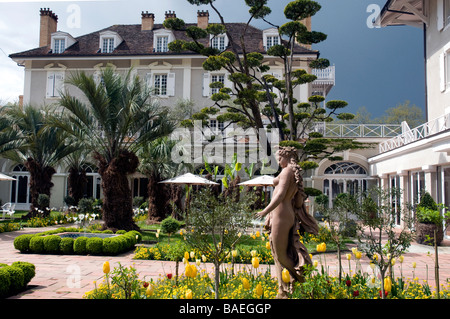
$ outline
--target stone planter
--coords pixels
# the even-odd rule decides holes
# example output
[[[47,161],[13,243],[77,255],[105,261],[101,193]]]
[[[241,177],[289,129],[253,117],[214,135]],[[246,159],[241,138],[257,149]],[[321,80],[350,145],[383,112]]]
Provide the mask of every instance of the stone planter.
[[[434,230],[437,229],[437,245],[441,245],[439,244],[443,241],[444,235],[443,229],[442,227],[438,227],[436,224],[432,223],[417,223],[416,226],[416,241],[417,243],[427,245],[434,246]]]

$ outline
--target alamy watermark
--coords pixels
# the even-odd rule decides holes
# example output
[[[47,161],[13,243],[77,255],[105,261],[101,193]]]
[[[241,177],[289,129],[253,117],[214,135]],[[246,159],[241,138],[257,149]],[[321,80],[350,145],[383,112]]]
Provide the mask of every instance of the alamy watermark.
[[[379,17],[381,12],[381,8],[379,5],[375,4],[369,4],[367,7],[366,12],[370,14],[367,19],[366,21],[367,27],[371,29],[375,28],[379,28],[381,27],[378,20]]]
[[[208,128],[203,127],[202,121],[194,121],[194,126],[191,128],[178,128],[171,134],[170,139],[176,142],[176,146],[172,149],[171,158],[174,163],[201,164],[205,162],[219,165],[223,165],[231,163],[235,155],[238,162],[248,164],[259,164],[263,165],[266,172],[270,170],[274,172],[278,171],[278,163],[275,157],[275,154],[279,146],[279,134],[262,128],[258,130],[252,128],[246,129],[239,128],[215,131]]]

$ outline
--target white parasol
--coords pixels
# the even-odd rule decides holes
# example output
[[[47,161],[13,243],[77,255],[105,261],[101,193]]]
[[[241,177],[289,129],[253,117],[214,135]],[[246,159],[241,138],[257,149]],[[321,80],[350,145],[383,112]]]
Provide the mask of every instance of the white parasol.
[[[267,186],[273,186],[273,181],[274,177],[272,176],[267,175],[263,175],[252,179],[238,184],[238,185],[253,186],[259,186],[264,187],[265,195],[265,204],[267,204],[267,198],[268,200],[267,191]]]
[[[17,180],[14,178],[9,176],[2,173],[0,173],[0,180],[4,180],[11,181]]]

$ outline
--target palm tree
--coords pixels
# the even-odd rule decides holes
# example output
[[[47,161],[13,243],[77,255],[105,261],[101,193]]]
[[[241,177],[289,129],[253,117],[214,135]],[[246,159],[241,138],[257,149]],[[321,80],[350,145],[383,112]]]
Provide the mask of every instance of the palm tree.
[[[16,130],[11,130],[12,124],[11,120],[6,115],[7,107],[2,107],[0,110],[0,154],[4,153],[8,151],[13,150],[18,148],[22,141],[19,134]]]
[[[41,193],[51,197],[52,180],[52,176],[56,173],[55,166],[60,163],[62,159],[75,150],[74,146],[66,142],[66,133],[56,128],[48,125],[49,114],[54,111],[49,108],[36,108],[31,106],[27,106],[23,108],[16,106],[10,106],[5,111],[5,116],[11,126],[9,130],[20,137],[21,143],[15,148],[4,153],[3,156],[18,163],[22,163],[27,169],[30,174],[31,216],[36,214],[34,208],[43,208],[38,206],[38,198]]]
[[[132,196],[127,176],[135,172],[139,165],[139,160],[135,153],[141,146],[172,132],[175,127],[174,123],[169,119],[167,110],[156,103],[151,97],[150,92],[137,76],[131,76],[131,70],[121,77],[110,68],[105,68],[101,74],[101,80],[97,83],[93,77],[81,72],[72,75],[68,82],[80,90],[84,97],[80,98],[71,95],[67,92],[62,93],[60,103],[63,109],[61,117],[53,120],[54,125],[63,129],[71,135],[80,140],[84,141],[84,146],[93,152],[93,157],[96,161],[102,181],[103,199],[103,217],[106,228],[121,229],[129,230],[138,228],[133,220],[132,203]]]
[[[67,182],[68,190],[68,195],[73,198],[74,203],[72,204],[77,205],[78,201],[83,197],[85,188],[88,182],[86,171],[87,170],[83,167],[87,164],[89,164],[88,156],[90,152],[84,147],[81,147],[68,156],[66,158],[64,162],[67,166],[68,170],[68,178]]]
[[[181,200],[182,190],[180,186],[176,185],[158,184],[162,180],[176,176],[183,168],[188,167],[188,164],[173,162],[171,158],[172,151],[176,146],[176,141],[170,140],[166,137],[155,140],[151,143],[144,145],[137,154],[141,161],[139,171],[148,178],[148,221],[156,220],[159,221],[165,218],[168,213],[173,213],[171,206],[171,201],[181,209]]]

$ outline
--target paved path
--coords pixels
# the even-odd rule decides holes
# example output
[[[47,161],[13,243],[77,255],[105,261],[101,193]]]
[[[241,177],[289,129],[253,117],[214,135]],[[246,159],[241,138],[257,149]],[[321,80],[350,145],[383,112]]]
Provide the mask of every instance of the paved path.
[[[11,297],[11,299],[81,299],[84,293],[94,288],[94,281],[101,282],[103,277],[102,266],[105,261],[109,261],[112,269],[120,264],[124,266],[134,266],[142,279],[156,278],[167,273],[175,273],[175,263],[165,261],[133,260],[134,253],[133,251],[114,257],[104,256],[51,255],[31,254],[23,254],[13,248],[13,241],[16,236],[26,233],[38,233],[48,229],[34,228],[0,234],[0,263],[10,264],[15,261],[26,261],[32,263],[36,266],[36,275],[29,284],[29,289],[19,295]],[[402,267],[403,277],[412,278],[413,274],[422,280],[427,279],[432,288],[434,284],[434,255],[433,248],[417,244],[413,244],[409,251],[404,257]],[[440,282],[444,284],[447,278],[450,282],[450,240],[445,240],[444,244],[439,249]],[[331,273],[335,273],[337,262],[336,253],[327,253],[321,261],[326,261]],[[344,253],[342,263],[344,271],[348,271],[348,263]],[[361,264],[364,271],[368,268],[368,259],[362,259]],[[395,264],[395,275],[400,275],[400,263]],[[413,260],[417,264],[416,269],[411,268]],[[212,271],[212,264],[206,264],[207,269]],[[353,271],[356,263],[351,262]],[[433,258],[427,255],[428,252],[432,253]]]

